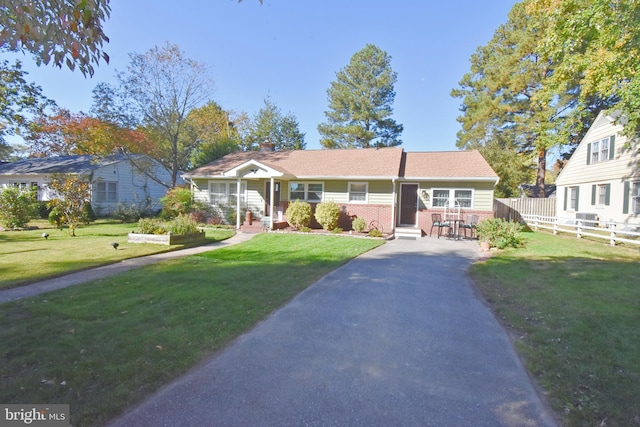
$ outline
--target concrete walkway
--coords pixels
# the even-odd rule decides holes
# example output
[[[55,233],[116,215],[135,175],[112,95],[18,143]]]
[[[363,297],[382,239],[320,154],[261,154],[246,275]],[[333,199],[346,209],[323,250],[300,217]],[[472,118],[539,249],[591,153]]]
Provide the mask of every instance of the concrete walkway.
[[[395,240],[357,258],[323,278],[229,346],[119,418],[112,421],[111,426],[483,426],[557,426],[554,418],[541,402],[506,333],[476,294],[465,270],[478,258],[477,242],[424,238],[417,240]]]
[[[255,234],[247,233],[237,233],[232,237],[225,240],[201,246],[173,251],[135,258],[128,259],[112,264],[100,267],[90,269],[46,280],[29,285],[0,291],[0,303],[3,303],[83,283],[104,278],[116,274],[165,260],[177,258],[213,250],[223,247],[243,242],[249,240]]]

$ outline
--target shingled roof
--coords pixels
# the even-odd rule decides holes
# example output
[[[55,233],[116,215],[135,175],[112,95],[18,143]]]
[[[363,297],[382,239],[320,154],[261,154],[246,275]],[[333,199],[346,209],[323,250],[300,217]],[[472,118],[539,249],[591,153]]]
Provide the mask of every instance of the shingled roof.
[[[63,156],[40,158],[30,158],[13,162],[0,164],[0,175],[35,174],[53,174],[58,173],[77,174],[82,175],[89,174],[96,168],[124,160],[124,156],[110,156],[106,158],[101,158],[89,155],[75,155],[71,156]]]
[[[498,177],[491,167],[477,150],[470,150],[466,151],[424,152],[410,152],[406,153],[406,161],[403,176],[408,179],[417,178],[438,178],[449,179],[453,178],[476,179],[490,179]]]
[[[201,178],[218,177],[239,166],[254,161],[287,175],[299,178],[365,178],[374,179],[403,177],[412,179],[425,178],[459,178],[497,180],[498,177],[478,151],[426,152],[404,152],[401,147],[389,148],[314,150],[260,151],[235,152],[185,174],[184,178]]]

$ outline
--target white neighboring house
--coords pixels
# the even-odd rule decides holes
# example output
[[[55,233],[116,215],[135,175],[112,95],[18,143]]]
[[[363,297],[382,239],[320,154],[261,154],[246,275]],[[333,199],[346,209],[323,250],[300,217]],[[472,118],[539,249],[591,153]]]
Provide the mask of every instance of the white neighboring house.
[[[636,228],[640,223],[640,143],[636,140],[629,140],[622,134],[623,126],[615,123],[617,115],[608,115],[601,111],[556,180],[557,190],[557,217],[562,218],[570,218],[594,220],[603,225],[607,221],[627,224],[632,228]]]
[[[144,165],[144,169],[149,173],[142,173],[130,159],[123,155],[100,157],[88,155],[74,155],[43,158],[33,158],[0,164],[0,189],[9,187],[32,188],[37,189],[37,199],[43,201],[51,200],[55,196],[49,186],[52,177],[61,174],[75,175],[90,182],[91,204],[97,215],[110,215],[119,205],[134,206],[143,211],[155,211],[161,208],[159,199],[165,195],[168,188],[150,177],[150,174],[165,183],[170,183],[171,173],[156,161],[146,156],[137,155],[133,157],[136,164]]]

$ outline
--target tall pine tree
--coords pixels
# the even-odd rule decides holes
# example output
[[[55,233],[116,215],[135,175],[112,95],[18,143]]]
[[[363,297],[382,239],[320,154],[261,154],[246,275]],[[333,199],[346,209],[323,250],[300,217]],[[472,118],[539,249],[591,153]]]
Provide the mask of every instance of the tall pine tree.
[[[395,97],[394,86],[398,75],[393,71],[390,64],[391,57],[375,45],[367,44],[364,48],[355,54],[345,68],[336,73],[336,79],[327,91],[330,110],[324,112],[328,122],[319,125],[318,130],[322,137],[321,145],[326,148],[360,148],[396,146],[401,144],[400,135],[404,127],[391,118],[393,110],[392,105]]]

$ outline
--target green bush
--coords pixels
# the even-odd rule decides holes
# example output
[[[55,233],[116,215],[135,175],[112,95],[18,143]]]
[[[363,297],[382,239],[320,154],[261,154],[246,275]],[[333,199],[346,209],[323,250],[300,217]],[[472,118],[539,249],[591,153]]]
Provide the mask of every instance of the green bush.
[[[515,248],[521,246],[523,241],[521,234],[523,228],[521,224],[515,222],[511,222],[498,218],[489,218],[478,223],[476,231],[480,240],[488,242],[491,247],[495,247],[502,249],[509,247]]]
[[[354,218],[352,222],[352,226],[353,230],[360,233],[364,232],[367,226],[366,222],[363,218],[357,217],[355,218]]]
[[[149,218],[141,218],[137,224],[137,232],[143,234],[165,234],[169,233],[182,235],[187,234],[193,234],[199,232],[198,225],[190,216],[181,214],[172,220],[168,221],[162,221],[161,219]]]
[[[119,220],[123,223],[130,223],[138,221],[142,217],[142,213],[138,207],[134,204],[129,205],[125,205],[121,203],[118,203],[115,210],[110,215]]]
[[[5,227],[10,228],[24,228],[29,222],[29,221],[37,215],[37,205],[35,201],[35,196],[33,191],[26,190],[22,190],[16,187],[10,187],[0,191],[0,220]]]
[[[337,227],[341,212],[340,207],[334,201],[320,202],[316,207],[315,217],[317,222],[326,230],[332,230]]]
[[[50,210],[48,216],[48,222],[54,225],[58,229],[62,230],[65,222],[66,221],[60,207],[54,204],[50,204]]]
[[[83,208],[82,221],[87,225],[92,222],[96,221],[96,215],[92,207],[91,203],[88,202],[83,205]]]
[[[175,218],[166,224],[167,231],[173,234],[193,234],[199,232],[198,224],[187,215],[180,214]]]
[[[383,237],[383,233],[379,230],[377,228],[373,228],[368,232],[368,236],[373,237]]]
[[[137,232],[143,234],[166,234],[167,231],[162,221],[157,219],[151,218],[141,218],[137,224]]]
[[[306,202],[298,200],[296,200],[289,203],[288,207],[285,213],[288,223],[293,227],[300,228],[304,227],[308,227],[311,221],[312,210],[310,204]]]
[[[175,187],[168,190],[165,196],[160,199],[162,206],[161,217],[168,219],[174,218],[181,214],[186,214],[191,212],[194,208],[194,203],[192,199],[192,195],[190,189],[183,187]]]

